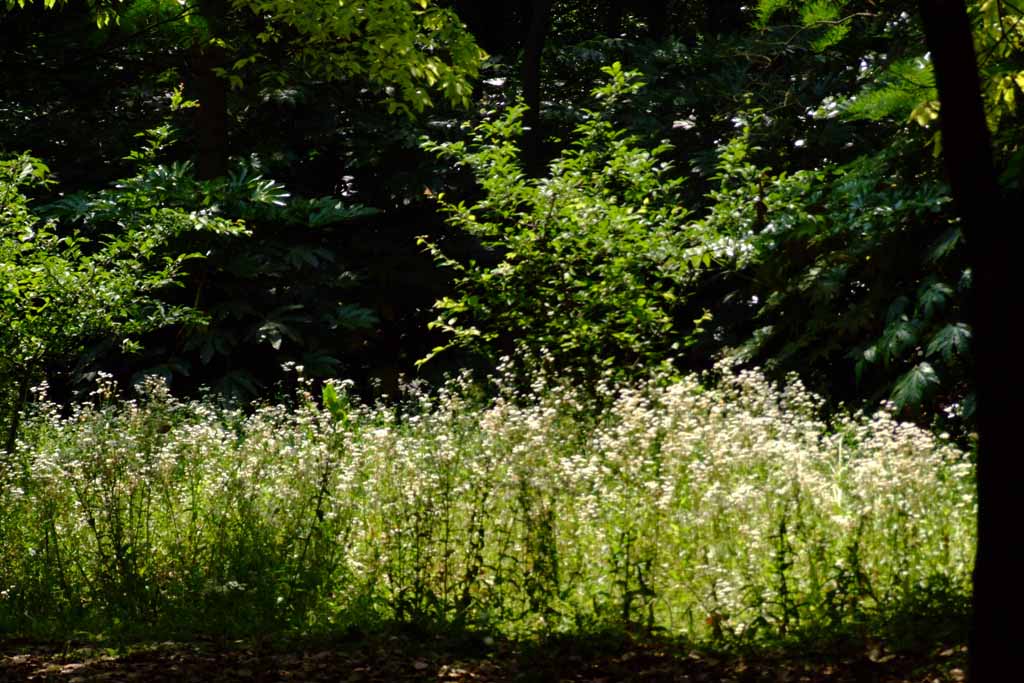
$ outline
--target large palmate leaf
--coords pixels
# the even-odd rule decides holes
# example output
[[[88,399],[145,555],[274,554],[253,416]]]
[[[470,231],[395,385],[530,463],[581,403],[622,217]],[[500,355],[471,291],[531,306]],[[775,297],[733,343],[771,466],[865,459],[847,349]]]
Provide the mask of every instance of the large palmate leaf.
[[[967,353],[971,336],[971,328],[963,323],[956,323],[945,326],[932,338],[927,347],[926,352],[927,356],[941,355],[947,362],[956,356],[962,356]]]
[[[913,367],[898,380],[890,398],[899,407],[921,404],[928,393],[939,385],[939,378],[933,367],[927,362],[921,362]]]
[[[939,312],[946,306],[947,302],[954,294],[953,288],[946,284],[941,282],[933,282],[926,285],[921,288],[918,296],[917,313],[925,318],[931,318],[934,314]]]

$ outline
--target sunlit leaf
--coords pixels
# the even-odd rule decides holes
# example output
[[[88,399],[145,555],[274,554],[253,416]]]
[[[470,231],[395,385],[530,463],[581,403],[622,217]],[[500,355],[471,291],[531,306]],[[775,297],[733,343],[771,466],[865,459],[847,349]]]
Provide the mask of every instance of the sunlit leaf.
[[[928,362],[920,362],[898,380],[890,396],[891,400],[899,407],[919,405],[932,389],[938,386],[940,380],[933,367]]]

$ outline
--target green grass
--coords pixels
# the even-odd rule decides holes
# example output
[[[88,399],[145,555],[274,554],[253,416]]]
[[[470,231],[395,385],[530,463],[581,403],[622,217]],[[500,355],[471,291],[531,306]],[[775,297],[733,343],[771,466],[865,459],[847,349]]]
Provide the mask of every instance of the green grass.
[[[0,492],[0,632],[36,636],[91,632],[244,637],[268,632],[327,633],[397,622],[425,627],[483,631],[513,638],[623,631],[737,644],[800,638],[809,633],[864,633],[882,623],[933,623],[962,615],[969,590],[974,546],[975,502],[971,458],[942,438],[881,413],[820,418],[821,403],[796,381],[777,389],[756,372],[722,370],[721,381],[709,389],[696,377],[605,391],[595,399],[563,386],[522,393],[496,380],[497,398],[482,400],[467,382],[454,382],[433,396],[411,390],[399,406],[361,405],[343,394],[326,408],[303,389],[288,406],[269,404],[248,412],[173,398],[159,382],[149,382],[135,401],[113,400],[106,387],[66,416],[41,399],[27,417],[17,456],[5,465]]]

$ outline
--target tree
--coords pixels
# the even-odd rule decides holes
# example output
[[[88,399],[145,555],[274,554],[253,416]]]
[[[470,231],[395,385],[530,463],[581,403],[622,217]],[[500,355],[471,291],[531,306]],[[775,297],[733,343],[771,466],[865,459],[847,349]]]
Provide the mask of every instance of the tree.
[[[1007,522],[1019,514],[1019,434],[1016,430],[1024,405],[1021,388],[1024,384],[1024,370],[1020,364],[1017,325],[1024,315],[1015,269],[1014,234],[1001,229],[1007,216],[1020,215],[1003,200],[996,176],[967,8],[962,0],[920,0],[920,12],[935,70],[940,104],[939,117],[943,137],[942,147],[956,208],[962,220],[969,261],[974,274],[971,296],[976,374],[978,443],[977,466],[978,506],[978,541],[974,577],[973,612],[969,654],[971,679],[977,683],[1002,680],[1018,665],[1019,617],[1022,607],[1018,582],[1024,571],[1019,542],[1007,537]]]
[[[137,176],[121,181],[117,188],[89,197],[69,197],[64,203],[75,207],[91,223],[83,232],[33,213],[25,189],[50,183],[47,166],[27,155],[0,161],[0,347],[6,349],[0,362],[0,380],[7,385],[0,395],[0,415],[6,417],[5,450],[11,454],[15,448],[20,415],[31,382],[40,379],[47,363],[73,360],[91,339],[106,336],[117,340],[127,351],[137,347],[135,339],[144,332],[184,319],[191,313],[186,307],[167,307],[160,299],[160,291],[178,281],[184,263],[196,255],[188,253],[167,253],[168,244],[188,231],[210,231],[228,235],[242,233],[242,225],[205,213],[168,207],[162,202],[160,169],[144,165]],[[112,232],[103,231],[104,226],[115,226]]]
[[[514,2],[485,4],[471,1],[456,2],[455,6],[485,47],[498,58],[519,59],[518,77],[522,90],[521,96],[527,107],[523,113],[523,133],[521,143],[521,155],[526,172],[536,176],[543,170],[543,161],[540,157],[543,134],[540,128],[543,78],[542,63],[548,36],[551,30],[554,0],[518,0]]]
[[[184,41],[194,85],[192,95],[200,104],[196,118],[197,172],[201,180],[227,173],[228,89],[241,89],[249,82],[284,85],[299,72],[327,81],[358,78],[380,93],[389,112],[410,115],[433,106],[436,94],[454,105],[469,105],[472,84],[484,55],[453,11],[435,5],[429,0],[310,0],[298,3],[287,0],[203,0],[109,3],[89,0],[99,26],[131,25],[128,38],[170,31]],[[33,0],[5,0],[7,8],[24,7]],[[48,9],[66,4],[66,0],[41,0]]]
[[[207,313],[207,324],[157,332],[147,338],[144,353],[125,358],[111,347],[99,360],[125,374],[157,370],[182,382],[238,389],[271,384],[283,361],[302,363],[309,373],[355,373],[395,359],[372,335],[430,303],[431,287],[411,285],[423,298],[405,297],[394,315],[395,272],[417,258],[415,273],[432,267],[416,246],[411,227],[402,245],[379,248],[381,223],[401,221],[353,205],[366,202],[389,209],[422,197],[425,155],[417,148],[417,130],[432,108],[442,117],[468,103],[482,53],[456,16],[441,3],[424,0],[360,0],[353,2],[279,2],[216,0],[53,3],[9,0],[9,40],[0,37],[0,51],[34,75],[30,86],[7,80],[28,103],[0,113],[0,118],[18,122],[19,137],[0,135],[0,146],[18,150],[48,144],[45,135],[69,140],[83,151],[64,155],[66,142],[46,147],[46,158],[61,176],[92,164],[93,170],[60,189],[102,188],[127,150],[120,147],[135,131],[168,117],[179,127],[181,142],[162,159],[176,187],[196,189],[187,208],[245,220],[254,235],[242,245],[207,235],[187,236],[188,249],[210,254],[185,278],[186,290],[165,292],[168,303],[189,304]],[[200,105],[168,113],[168,97],[180,82],[185,97]],[[59,110],[70,130],[47,130],[38,111]],[[273,188],[274,202],[250,202],[256,186]],[[83,118],[91,123],[92,145],[73,126]],[[105,124],[116,117],[128,120],[118,132]],[[23,120],[33,133],[20,143]],[[408,365],[421,353],[410,350]],[[265,362],[269,350],[279,362]]]

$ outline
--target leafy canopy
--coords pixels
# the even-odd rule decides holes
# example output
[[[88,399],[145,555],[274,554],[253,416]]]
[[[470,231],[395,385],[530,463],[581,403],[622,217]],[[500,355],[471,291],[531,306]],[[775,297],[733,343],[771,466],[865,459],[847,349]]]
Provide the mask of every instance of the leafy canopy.
[[[200,45],[217,45],[231,57],[228,67],[219,68],[219,74],[239,89],[248,77],[258,78],[261,82],[282,84],[288,77],[280,65],[275,64],[282,49],[289,62],[324,80],[359,78],[383,90],[389,111],[413,114],[433,105],[432,90],[454,105],[469,106],[473,83],[485,55],[452,9],[440,7],[429,0],[302,0],[226,0],[220,3],[201,0],[149,0],[110,4],[99,0],[88,2],[100,27],[119,22],[123,16],[143,26],[155,27],[167,23],[192,25],[191,42]],[[8,8],[27,6],[32,0],[4,0]],[[56,8],[67,0],[41,0],[46,8]],[[225,21],[226,16],[233,13],[234,22]],[[235,30],[226,29],[233,22]]]

